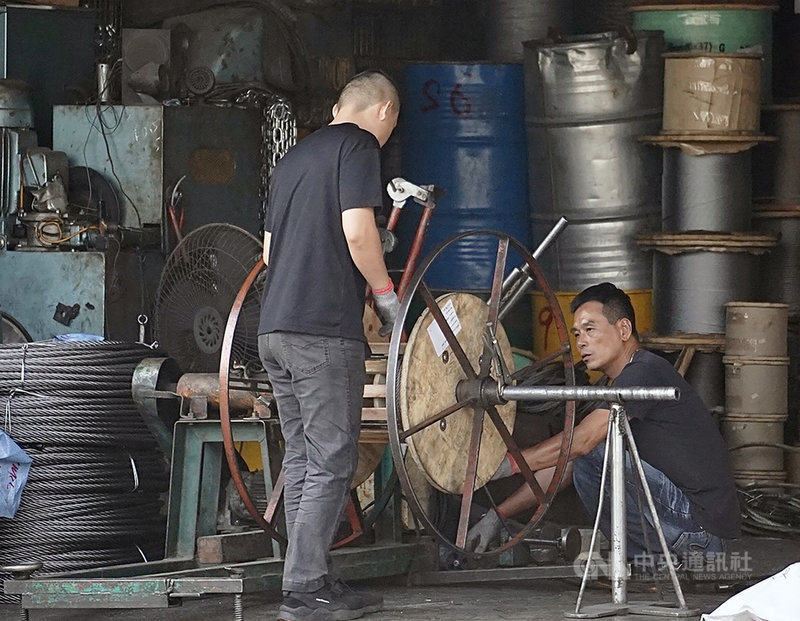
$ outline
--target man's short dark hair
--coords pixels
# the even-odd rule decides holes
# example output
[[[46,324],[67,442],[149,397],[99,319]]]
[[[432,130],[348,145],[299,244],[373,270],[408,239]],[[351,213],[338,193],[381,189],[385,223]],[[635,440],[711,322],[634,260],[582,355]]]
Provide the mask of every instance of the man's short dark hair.
[[[636,328],[635,313],[629,296],[623,291],[610,282],[605,282],[586,288],[574,297],[570,304],[570,311],[574,314],[579,307],[587,302],[596,301],[603,305],[603,314],[612,325],[622,318],[630,319],[633,336],[638,340],[639,336]]]
[[[395,106],[399,106],[399,91],[393,79],[387,74],[380,70],[366,70],[350,78],[342,90],[337,103],[341,107],[348,104],[353,105],[358,112],[378,102],[389,100],[393,102]]]

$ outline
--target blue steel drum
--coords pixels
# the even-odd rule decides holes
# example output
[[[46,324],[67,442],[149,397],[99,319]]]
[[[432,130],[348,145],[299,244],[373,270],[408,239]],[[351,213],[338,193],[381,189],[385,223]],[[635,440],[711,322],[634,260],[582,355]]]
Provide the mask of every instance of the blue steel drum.
[[[401,134],[403,139],[402,176],[410,182],[419,185],[433,184],[447,192],[438,201],[428,231],[421,258],[441,241],[457,233],[477,229],[491,229],[506,232],[530,248],[530,223],[527,202],[527,162],[524,112],[523,67],[516,64],[414,64],[405,70],[405,92],[401,108]],[[432,264],[426,275],[426,282],[431,289],[481,291],[490,290],[497,249],[497,238],[474,236],[450,248]],[[402,257],[407,256],[422,208],[409,200],[398,224],[399,251]],[[508,264],[507,271],[517,266]]]

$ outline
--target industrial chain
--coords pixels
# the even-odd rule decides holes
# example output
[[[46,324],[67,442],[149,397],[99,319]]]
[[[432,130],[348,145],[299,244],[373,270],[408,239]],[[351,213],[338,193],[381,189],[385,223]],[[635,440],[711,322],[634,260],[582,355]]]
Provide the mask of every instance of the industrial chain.
[[[262,227],[266,213],[270,177],[277,162],[297,141],[297,119],[290,102],[284,98],[270,91],[263,89],[249,88],[237,97],[234,103],[260,109],[262,118],[261,127],[262,132],[261,153],[261,181],[260,194],[261,198],[260,219]]]

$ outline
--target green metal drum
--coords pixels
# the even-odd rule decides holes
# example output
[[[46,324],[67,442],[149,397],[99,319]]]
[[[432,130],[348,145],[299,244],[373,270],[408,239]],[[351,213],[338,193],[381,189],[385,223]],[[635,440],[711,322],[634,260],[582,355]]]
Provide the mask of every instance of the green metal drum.
[[[667,47],[671,51],[735,52],[743,48],[760,46],[764,57],[762,76],[762,102],[770,102],[772,98],[772,15],[774,6],[757,6],[728,8],[732,5],[694,5],[681,6],[638,6],[631,8],[634,30],[663,30]]]

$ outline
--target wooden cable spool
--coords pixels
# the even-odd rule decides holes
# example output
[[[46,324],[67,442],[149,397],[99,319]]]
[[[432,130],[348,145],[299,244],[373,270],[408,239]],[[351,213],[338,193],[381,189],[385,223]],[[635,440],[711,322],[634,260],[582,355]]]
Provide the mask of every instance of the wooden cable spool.
[[[387,378],[387,403],[388,429],[394,464],[406,499],[422,527],[445,545],[466,557],[500,553],[521,541],[540,521],[556,493],[566,470],[574,425],[575,403],[569,401],[565,407],[565,427],[555,476],[546,490],[539,488],[511,436],[515,420],[516,404],[491,397],[491,389],[507,382],[500,367],[514,370],[511,346],[498,318],[506,262],[521,259],[530,269],[533,279],[552,310],[556,334],[563,345],[556,353],[534,364],[538,367],[558,360],[563,365],[567,385],[574,385],[574,372],[566,326],[558,301],[534,259],[524,246],[509,236],[495,231],[475,231],[459,234],[439,244],[419,266],[403,298],[390,345]],[[522,530],[490,553],[476,554],[466,548],[466,537],[474,493],[491,479],[507,452],[521,464],[523,478],[539,501],[538,507]],[[498,248],[488,300],[466,292],[450,292],[434,297],[424,280],[432,265],[452,246],[471,236],[487,236]],[[417,466],[427,481],[437,489],[451,495],[460,495],[460,511],[455,540],[442,530],[410,468],[410,464]],[[410,308],[425,308],[410,330],[405,350],[401,351],[403,333],[412,321]],[[411,462],[405,459],[406,453],[413,458]]]
[[[407,341],[400,380],[400,412],[405,430],[421,423],[433,412],[441,411],[454,402],[457,384],[466,377],[455,356],[450,354],[449,349],[438,355],[428,330],[435,321],[430,311],[426,310],[416,323]],[[431,426],[408,438],[408,450],[428,480],[436,489],[449,494],[462,493],[465,479],[467,463],[462,457],[468,453],[472,426],[472,407],[465,407],[435,425]],[[449,293],[435,300],[443,310],[452,309],[460,324],[459,340],[469,360],[478,360],[483,350],[482,333],[486,323],[487,307],[486,302],[469,293]],[[476,484],[477,489],[486,484],[497,470],[508,449],[490,419],[484,418]],[[513,431],[517,404],[510,402],[497,408],[508,430]],[[498,340],[504,361],[512,361],[511,346],[501,324],[498,328]],[[496,375],[498,371],[493,362],[492,372]]]

